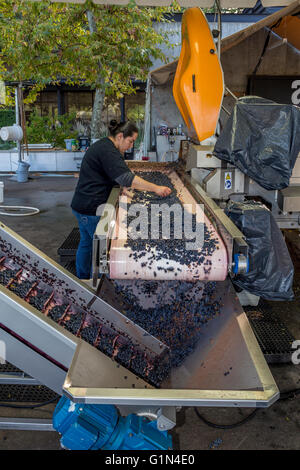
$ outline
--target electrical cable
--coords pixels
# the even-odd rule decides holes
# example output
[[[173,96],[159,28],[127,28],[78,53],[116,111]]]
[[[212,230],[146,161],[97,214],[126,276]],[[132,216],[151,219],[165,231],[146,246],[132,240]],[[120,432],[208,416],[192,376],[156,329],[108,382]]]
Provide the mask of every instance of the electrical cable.
[[[36,408],[48,405],[48,404],[52,403],[58,399],[58,397],[51,398],[53,399],[41,403],[30,405],[22,405],[8,404],[0,403],[0,407],[12,408],[23,409],[29,409]]]
[[[296,396],[300,394],[300,389],[296,389],[285,392],[282,392],[280,393],[280,397],[278,401],[290,399],[295,397]]]
[[[219,424],[213,423],[208,420],[201,415],[198,410],[197,407],[194,407],[196,413],[199,418],[206,424],[211,427],[213,427],[219,429],[232,429],[241,425],[247,422],[255,416],[256,414],[261,408],[255,408],[253,412],[251,412],[248,416],[244,418],[240,421],[232,424],[226,425]],[[300,394],[300,389],[294,389],[289,391],[283,392],[281,392],[278,401],[291,399]]]
[[[213,423],[208,420],[201,415],[200,414],[197,408],[195,406],[195,411],[198,417],[206,424],[211,427],[213,427],[219,429],[232,429],[241,425],[245,423],[254,417],[257,412],[258,412],[259,408],[255,408],[248,416],[244,418],[240,421],[239,422],[227,425],[224,425]]]

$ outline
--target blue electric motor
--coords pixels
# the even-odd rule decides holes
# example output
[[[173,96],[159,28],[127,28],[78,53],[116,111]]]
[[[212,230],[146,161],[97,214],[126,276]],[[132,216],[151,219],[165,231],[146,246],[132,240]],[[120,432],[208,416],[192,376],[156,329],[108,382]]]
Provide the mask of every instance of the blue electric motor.
[[[61,443],[62,447],[71,450],[167,450],[172,448],[172,439],[167,432],[158,430],[156,421],[150,421],[146,418],[131,414],[125,418],[120,416],[115,406],[111,405],[97,405],[75,404],[66,397],[62,397],[56,407],[53,417],[53,426],[61,435]]]

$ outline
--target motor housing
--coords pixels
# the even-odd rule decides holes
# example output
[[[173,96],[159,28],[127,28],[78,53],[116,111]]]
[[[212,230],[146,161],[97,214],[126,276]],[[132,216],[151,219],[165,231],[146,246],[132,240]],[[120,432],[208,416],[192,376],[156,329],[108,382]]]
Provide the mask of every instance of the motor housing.
[[[125,417],[120,416],[115,406],[111,405],[98,405],[76,404],[66,397],[62,397],[56,407],[53,417],[53,426],[61,435],[61,443],[62,447],[70,450],[167,450],[172,448],[172,438],[167,432],[157,430],[157,421],[150,421],[146,418],[132,414]]]

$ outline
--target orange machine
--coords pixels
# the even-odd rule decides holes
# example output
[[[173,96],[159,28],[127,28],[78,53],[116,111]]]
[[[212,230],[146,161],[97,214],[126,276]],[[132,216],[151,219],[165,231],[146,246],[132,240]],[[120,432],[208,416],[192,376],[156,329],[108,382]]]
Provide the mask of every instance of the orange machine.
[[[200,8],[196,7],[188,9],[184,12],[182,20],[182,47],[174,80],[173,87],[173,95],[176,103],[188,128],[190,137],[201,142],[214,134],[218,120],[224,92],[224,87],[223,74],[213,38],[207,21],[205,16]]]

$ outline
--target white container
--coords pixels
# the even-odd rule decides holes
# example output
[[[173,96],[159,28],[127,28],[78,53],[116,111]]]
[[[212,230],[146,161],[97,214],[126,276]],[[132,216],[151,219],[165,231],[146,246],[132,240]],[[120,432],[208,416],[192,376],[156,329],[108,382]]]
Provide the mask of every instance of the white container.
[[[28,148],[29,150],[40,149],[49,149],[53,148],[53,145],[50,143],[40,143],[42,144],[36,143],[38,144],[28,144]]]
[[[4,199],[4,184],[1,180],[0,182],[0,203],[3,203]]]
[[[21,141],[23,138],[23,131],[21,126],[14,124],[16,125],[4,127],[3,126],[0,130],[0,136],[3,141]]]

